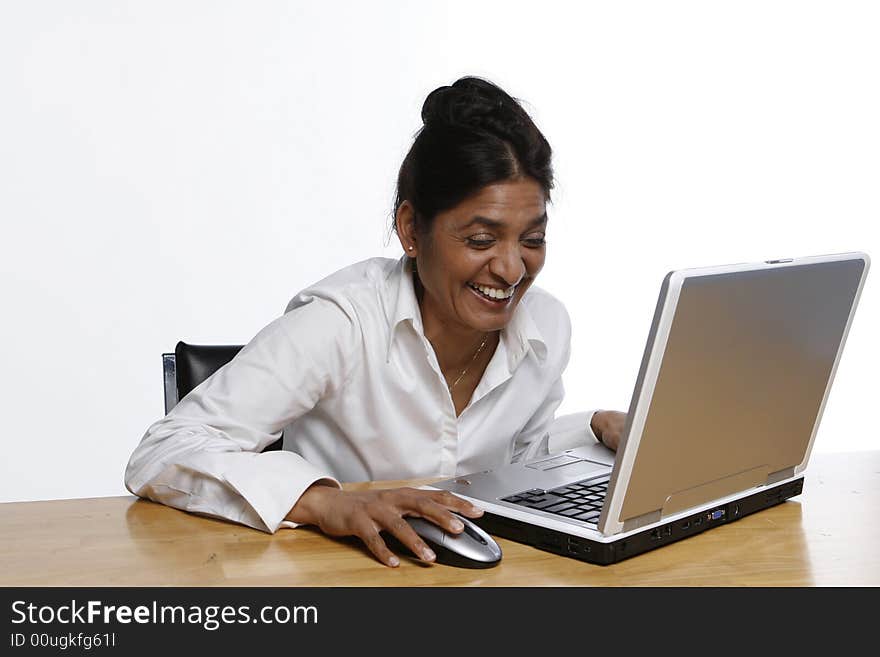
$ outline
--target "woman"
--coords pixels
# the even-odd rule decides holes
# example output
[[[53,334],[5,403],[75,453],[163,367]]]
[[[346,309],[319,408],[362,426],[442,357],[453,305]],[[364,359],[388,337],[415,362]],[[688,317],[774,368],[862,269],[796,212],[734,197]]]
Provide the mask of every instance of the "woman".
[[[463,78],[428,95],[421,112],[424,123],[400,169],[394,226],[405,255],[399,262],[378,257],[347,267],[297,294],[282,316],[265,327],[233,360],[185,397],[168,415],[151,426],[130,459],[124,481],[132,493],[186,510],[239,522],[268,532],[309,523],[334,536],[357,535],[384,565],[400,564],[379,534],[386,530],[427,562],[435,556],[402,518],[419,515],[456,534],[463,528],[452,512],[476,518],[482,511],[450,493],[409,489],[343,493],[338,482],[456,475],[546,453],[549,428],[563,396],[562,375],[570,353],[570,321],[560,301],[532,285],[545,261],[546,206],[553,185],[550,146],[520,105],[497,86],[477,78]],[[626,417],[616,411],[593,412],[589,429],[615,449]],[[285,451],[260,453],[284,431]]]

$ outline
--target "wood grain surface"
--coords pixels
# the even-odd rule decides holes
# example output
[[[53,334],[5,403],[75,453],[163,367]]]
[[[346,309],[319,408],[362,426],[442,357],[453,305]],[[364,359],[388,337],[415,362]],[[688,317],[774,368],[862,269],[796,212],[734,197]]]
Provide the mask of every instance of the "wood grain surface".
[[[0,586],[12,586],[498,586],[880,586],[880,533],[877,512],[880,507],[880,452],[815,455],[806,476],[803,494],[781,505],[705,533],[611,566],[595,566],[499,538],[505,556],[499,566],[486,570],[470,570],[441,565],[425,565],[406,557],[396,570],[382,566],[355,539],[332,539],[311,528],[283,529],[272,535],[222,521],[199,517],[134,497],[117,497],[0,504]],[[347,485],[347,487],[392,487],[401,481]]]

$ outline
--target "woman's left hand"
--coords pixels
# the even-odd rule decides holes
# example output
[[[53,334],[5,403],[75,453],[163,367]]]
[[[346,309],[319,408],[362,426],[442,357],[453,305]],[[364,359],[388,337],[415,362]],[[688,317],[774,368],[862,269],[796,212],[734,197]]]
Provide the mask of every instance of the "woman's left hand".
[[[602,444],[611,449],[616,450],[622,437],[623,432],[627,417],[626,413],[615,411],[599,411],[593,414],[591,421],[590,426],[594,434]]]

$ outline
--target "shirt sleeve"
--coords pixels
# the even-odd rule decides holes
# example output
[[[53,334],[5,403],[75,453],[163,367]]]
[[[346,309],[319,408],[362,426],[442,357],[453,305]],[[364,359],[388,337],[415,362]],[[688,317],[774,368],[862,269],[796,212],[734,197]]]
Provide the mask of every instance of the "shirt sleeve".
[[[564,398],[564,388],[561,376],[553,384],[550,391],[539,408],[532,416],[518,436],[514,445],[514,451],[510,461],[514,462],[531,460],[549,453],[549,446],[550,428],[554,419],[556,410]]]
[[[295,523],[283,520],[303,492],[316,481],[339,486],[332,473],[321,471],[296,453],[285,451],[260,452],[280,437],[284,427],[314,407],[321,397],[347,380],[352,348],[356,344],[357,326],[352,316],[331,300],[315,298],[267,325],[230,361],[181,400],[165,417],[152,424],[133,453],[125,472],[125,485],[131,493],[190,512],[228,520],[273,533],[281,526],[296,527]]]
[[[512,461],[528,461],[548,454],[552,451],[561,451],[581,446],[592,445],[599,442],[591,427],[592,416],[598,411],[594,410],[556,417],[555,412],[564,397],[563,384],[561,378],[554,384],[552,391],[518,436],[515,446]]]
[[[553,337],[550,353],[558,354],[554,360],[548,364],[547,370],[552,383],[542,402],[515,439],[511,462],[528,461],[549,454],[551,447],[551,438],[556,432],[572,434],[572,419],[581,425],[577,430],[574,442],[588,445],[597,441],[590,424],[594,411],[563,416],[557,420],[556,411],[563,400],[565,393],[562,375],[570,359],[571,347],[571,323],[568,314],[560,303],[557,307],[555,326],[558,331]]]

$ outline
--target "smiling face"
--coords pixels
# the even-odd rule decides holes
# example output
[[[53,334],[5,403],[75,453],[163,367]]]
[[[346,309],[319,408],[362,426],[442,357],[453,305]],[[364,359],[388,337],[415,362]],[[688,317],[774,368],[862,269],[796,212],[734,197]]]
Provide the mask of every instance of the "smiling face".
[[[424,289],[420,302],[426,334],[435,329],[459,333],[495,331],[504,328],[510,321],[516,306],[543,266],[545,258],[545,231],[547,222],[544,189],[534,179],[526,178],[489,185],[448,211],[438,213],[428,235],[417,234],[412,226],[412,206],[404,202],[398,214],[398,230],[405,253],[416,258],[419,278]]]

